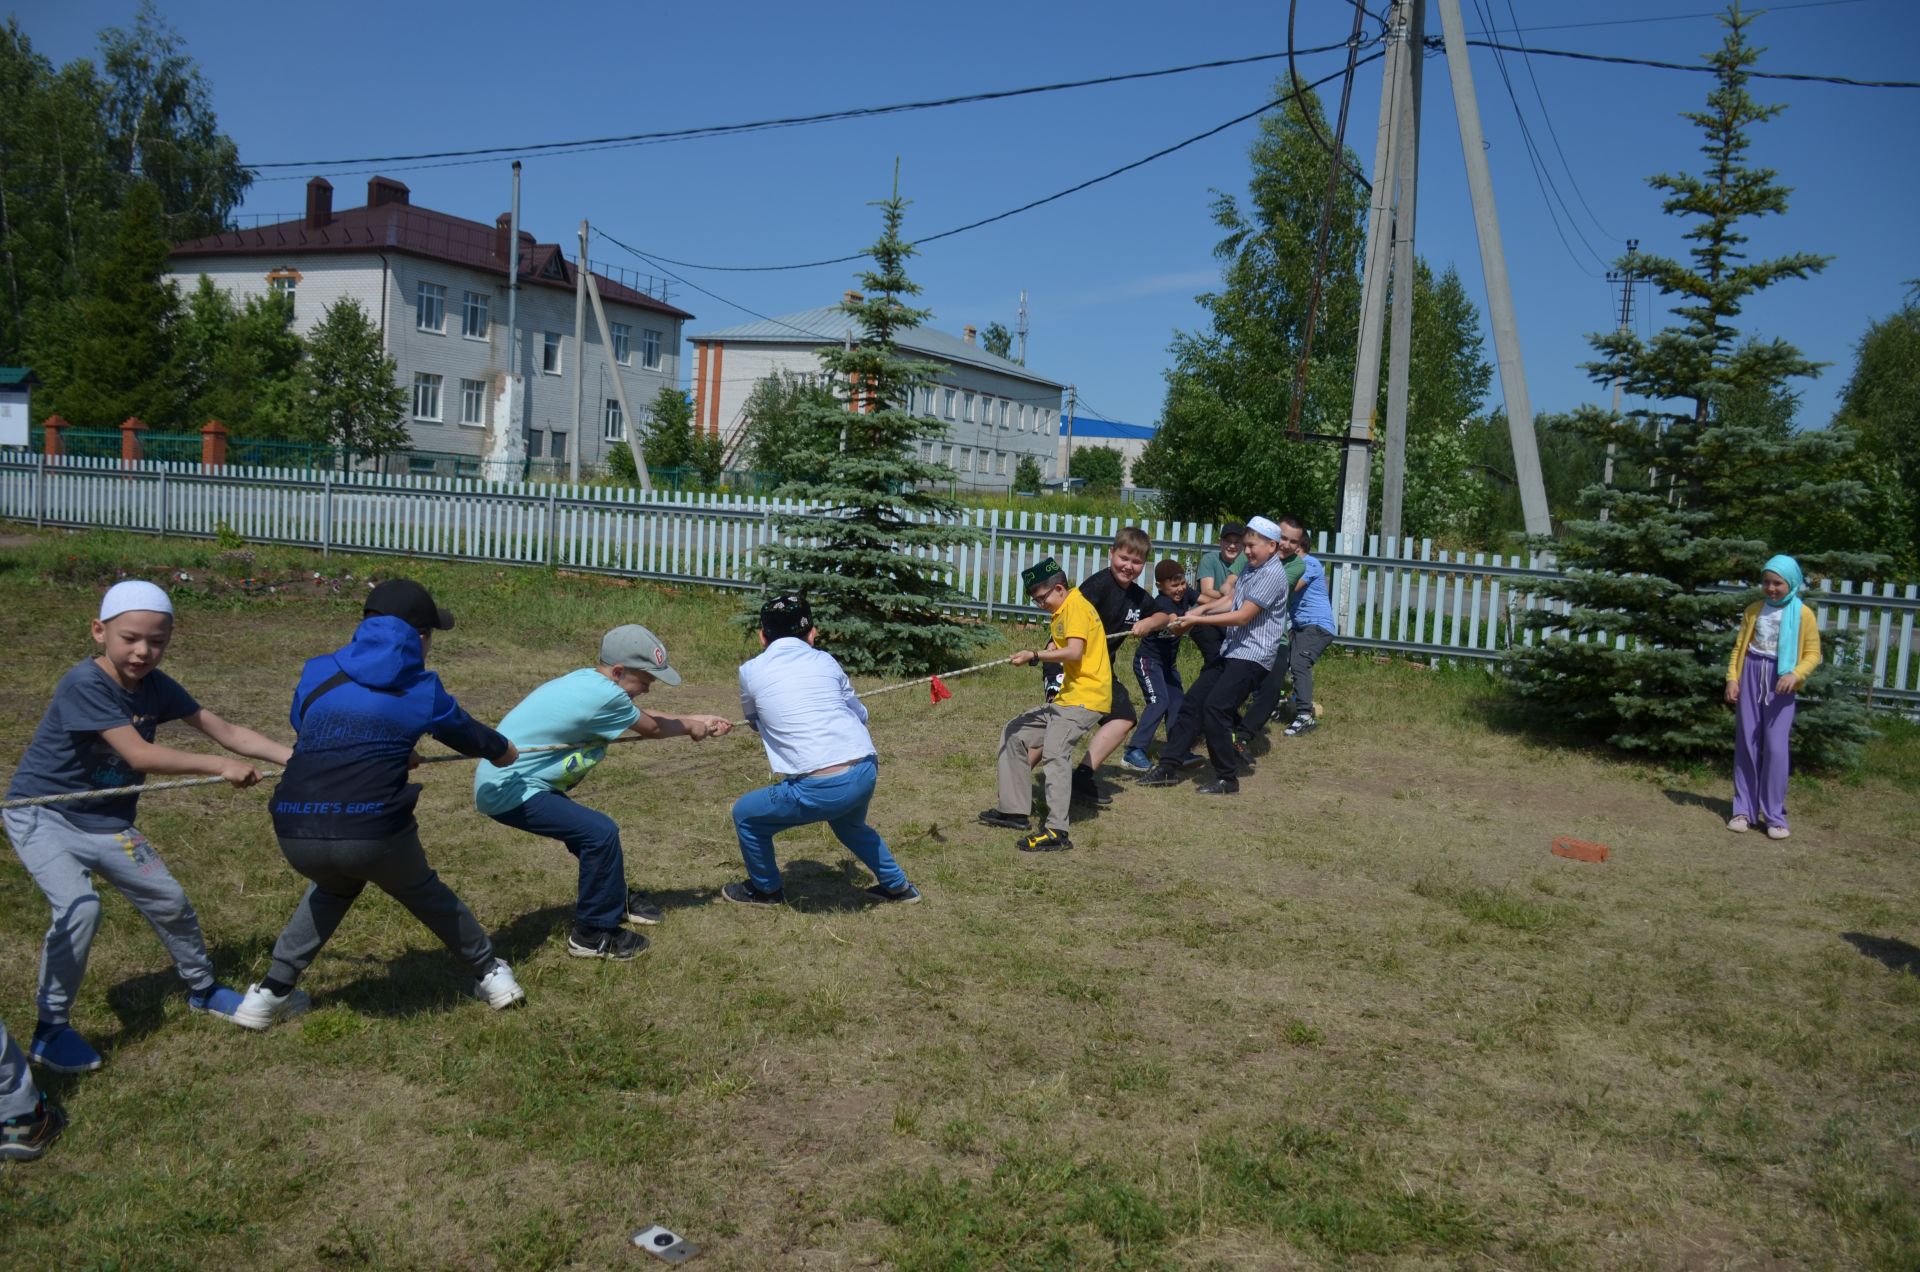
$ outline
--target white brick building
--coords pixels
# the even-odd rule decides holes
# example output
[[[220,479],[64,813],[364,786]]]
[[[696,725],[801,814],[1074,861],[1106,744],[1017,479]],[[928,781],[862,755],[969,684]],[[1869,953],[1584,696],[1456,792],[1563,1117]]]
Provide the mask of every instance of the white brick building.
[[[304,218],[180,243],[171,252],[171,279],[188,294],[204,273],[238,300],[274,289],[292,294],[297,332],[309,336],[329,305],[342,297],[356,298],[379,328],[409,399],[408,424],[415,449],[474,457],[499,455],[500,431],[508,425],[508,217],[492,226],[411,205],[406,185],[378,176],[369,180],[367,206],[334,212],[330,182],[313,178]],[[584,340],[574,333],[575,267],[559,249],[522,232],[519,243],[518,346],[510,365],[522,377],[521,432],[529,459],[564,462],[577,447],[582,467],[600,466],[609,447],[623,443],[632,427],[619,408],[612,380],[618,375],[634,413],[647,411],[661,387],[678,385],[682,324],[693,316],[661,299],[595,273],[615,348],[605,347],[589,306]],[[574,436],[575,385],[585,374],[579,438]]]
[[[955,469],[962,485],[979,489],[1010,489],[1021,457],[1034,457],[1046,479],[1056,476],[1060,460],[1058,428],[1063,386],[978,346],[970,326],[962,338],[922,326],[899,333],[895,340],[903,354],[943,365],[935,383],[918,390],[912,409],[947,425],[946,441],[922,444],[922,458],[938,459]],[[689,337],[695,348],[694,394],[697,425],[726,439],[729,454],[736,450],[745,421],[743,408],[756,383],[781,370],[800,377],[821,375],[820,350],[860,335],[853,317],[837,307],[808,310]]]

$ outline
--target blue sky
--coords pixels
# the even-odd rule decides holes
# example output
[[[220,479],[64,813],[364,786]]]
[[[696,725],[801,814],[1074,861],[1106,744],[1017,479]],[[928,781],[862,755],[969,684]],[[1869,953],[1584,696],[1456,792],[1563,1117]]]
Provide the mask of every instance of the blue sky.
[[[180,1],[161,5],[209,80],[221,123],[250,162],[343,158],[604,136],[968,93],[1285,49],[1285,5],[1228,1],[1182,10],[1133,0],[995,8],[882,4],[681,6],[334,3],[248,6]],[[525,161],[522,223],[544,241],[571,243],[581,217],[645,251],[702,264],[777,264],[845,254],[870,244],[898,156],[911,236],[935,233],[1063,188],[1233,118],[1270,99],[1282,62],[860,121]],[[1019,291],[1030,293],[1032,366],[1077,387],[1092,412],[1145,423],[1157,419],[1171,334],[1202,322],[1192,297],[1216,281],[1209,192],[1244,188],[1251,122],[1125,176],[1031,213],[932,245],[911,267],[941,328],[1014,322]],[[1616,300],[1602,276],[1629,236],[1670,255],[1685,248],[1645,176],[1699,166],[1698,133],[1680,114],[1701,107],[1710,78],[1672,71],[1532,59],[1545,111],[1517,55],[1508,59],[1521,107],[1593,256],[1564,224],[1556,232],[1490,51],[1472,54],[1533,400],[1544,411],[1602,398],[1580,370],[1588,333],[1611,325]],[[1762,81],[1755,96],[1790,108],[1755,134],[1753,156],[1796,188],[1789,215],[1754,227],[1755,254],[1811,249],[1836,256],[1823,276],[1777,288],[1743,315],[1748,331],[1787,339],[1833,367],[1805,388],[1803,424],[1827,422],[1865,325],[1895,309],[1920,269],[1920,171],[1911,161],[1920,92]],[[1905,0],[1847,0],[1767,12],[1754,29],[1767,69],[1911,80],[1920,46],[1920,8]],[[1692,62],[1719,39],[1707,0],[1510,0],[1486,8],[1536,46]],[[1482,282],[1443,59],[1428,59],[1418,250],[1438,268],[1455,264],[1478,301]],[[837,301],[854,265],[781,273],[675,272],[749,309],[773,315]],[[508,206],[510,175],[505,159],[457,166],[379,165],[412,187],[414,202],[487,221]],[[35,0],[12,7],[37,49],[58,62],[92,53],[98,28],[132,21],[136,0]],[[1300,0],[1298,45],[1328,44],[1346,36],[1352,12],[1341,0]],[[1370,165],[1381,64],[1357,73],[1349,141]],[[254,185],[246,213],[297,212],[308,168]],[[747,320],[748,314],[674,283],[694,333]],[[360,203],[367,173],[331,171],[338,207]],[[1303,60],[1309,80],[1339,69],[1340,53]],[[592,253],[616,265],[649,269],[600,241]],[[1469,31],[1485,26],[1465,0]],[[1573,173],[1561,168],[1548,120]]]

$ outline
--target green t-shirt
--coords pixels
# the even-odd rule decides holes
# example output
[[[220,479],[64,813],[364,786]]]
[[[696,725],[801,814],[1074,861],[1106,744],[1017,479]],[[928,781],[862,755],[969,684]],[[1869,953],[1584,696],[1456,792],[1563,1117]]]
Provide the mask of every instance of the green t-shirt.
[[[1219,550],[1210,550],[1202,554],[1196,576],[1203,581],[1211,581],[1216,591],[1224,592],[1226,580],[1230,576],[1237,577],[1243,573],[1247,559],[1244,552],[1236,556],[1230,564],[1225,562]]]

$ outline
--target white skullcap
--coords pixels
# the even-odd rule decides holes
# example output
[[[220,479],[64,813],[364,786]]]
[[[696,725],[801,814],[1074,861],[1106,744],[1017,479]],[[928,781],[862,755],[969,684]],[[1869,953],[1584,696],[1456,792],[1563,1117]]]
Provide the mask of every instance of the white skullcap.
[[[102,623],[128,612],[137,611],[155,612],[173,616],[174,610],[166,591],[147,581],[127,580],[115,584],[103,596],[98,617]]]
[[[1277,523],[1263,516],[1252,516],[1247,523],[1247,529],[1277,543],[1281,537],[1281,530]]]

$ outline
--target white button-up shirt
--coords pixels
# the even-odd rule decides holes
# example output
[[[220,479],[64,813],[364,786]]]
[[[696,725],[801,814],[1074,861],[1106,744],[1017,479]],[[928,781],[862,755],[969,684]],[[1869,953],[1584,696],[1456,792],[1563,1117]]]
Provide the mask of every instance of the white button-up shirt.
[[[876,753],[866,725],[868,714],[836,659],[799,638],[785,636],[770,643],[762,653],[740,666],[739,677],[744,718],[759,733],[772,771],[793,777],[860,760]]]

